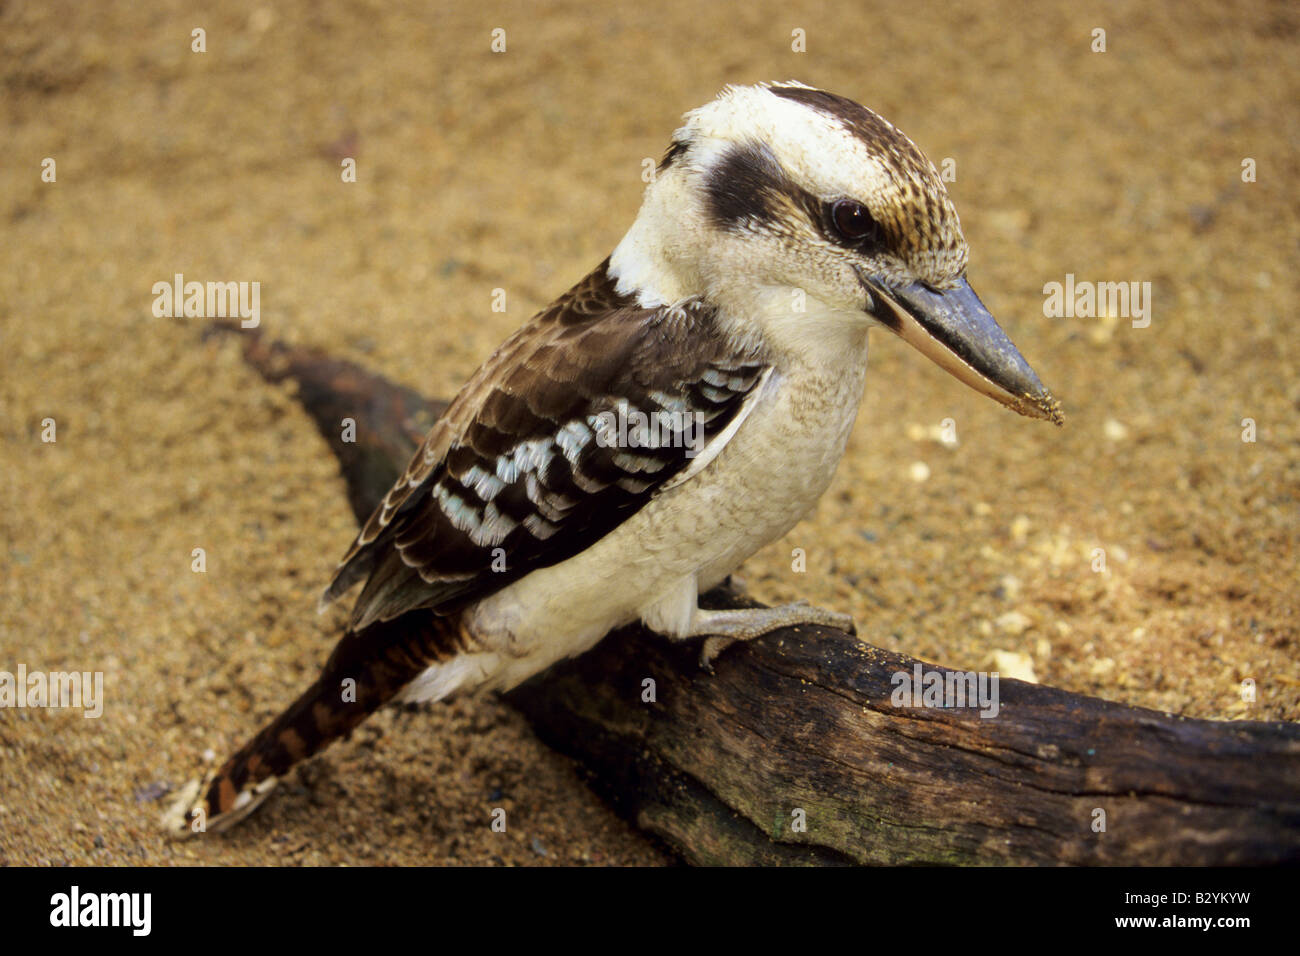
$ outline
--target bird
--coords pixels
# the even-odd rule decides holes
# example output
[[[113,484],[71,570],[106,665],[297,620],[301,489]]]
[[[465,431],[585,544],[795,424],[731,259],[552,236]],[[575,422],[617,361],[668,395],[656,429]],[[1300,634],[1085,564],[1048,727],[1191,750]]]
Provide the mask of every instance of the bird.
[[[802,603],[755,609],[702,610],[697,597],[722,582],[758,549],[790,532],[825,492],[844,453],[864,393],[870,329],[884,327],[967,385],[1027,417],[1062,423],[1061,408],[967,282],[968,246],[941,176],[919,148],[887,120],[849,98],[795,81],[727,86],[714,100],[685,114],[646,189],[631,228],[602,263],[511,335],[468,379],[346,551],[321,599],[322,608],[360,586],[346,629],[313,685],[205,779],[184,788],[169,818],[173,830],[220,831],[249,815],[289,769],[351,730],[384,704],[443,700],[471,692],[507,690],[565,658],[582,654],[616,628],[637,622],[673,641],[699,640],[705,667],[729,646],[791,625],[822,625],[854,631],[850,616]]]

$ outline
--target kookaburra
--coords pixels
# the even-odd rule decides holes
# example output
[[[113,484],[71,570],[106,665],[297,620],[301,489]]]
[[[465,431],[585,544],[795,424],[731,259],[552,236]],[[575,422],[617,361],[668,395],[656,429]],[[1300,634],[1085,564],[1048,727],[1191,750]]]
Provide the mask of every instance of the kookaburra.
[[[506,690],[562,659],[583,653],[613,629],[637,621],[673,640],[701,638],[705,663],[727,645],[794,624],[853,626],[848,616],[802,604],[762,609],[702,610],[696,601],[761,547],[785,534],[818,502],[843,454],[864,390],[870,328],[887,328],[967,384],[1022,414],[1061,422],[1058,405],[966,282],[967,248],[955,210],[934,167],[910,140],[877,114],[841,96],[792,82],[729,88],[683,118],[630,229],[607,260],[512,335],[469,379],[347,551],[322,599],[327,604],[363,583],[348,627],[315,683],[180,804],[172,817],[178,827],[219,829],[251,812],[285,771],[351,729],[385,702],[438,700],[476,689]]]

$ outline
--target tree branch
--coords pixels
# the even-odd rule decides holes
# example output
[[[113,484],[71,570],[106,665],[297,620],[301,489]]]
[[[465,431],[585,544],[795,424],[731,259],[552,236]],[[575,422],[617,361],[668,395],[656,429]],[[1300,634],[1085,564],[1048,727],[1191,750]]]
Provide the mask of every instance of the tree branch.
[[[698,669],[696,647],[676,645],[636,627],[618,632],[578,659],[557,666],[507,695],[544,741],[582,763],[592,786],[637,824],[691,863],[1043,864],[1252,864],[1300,861],[1300,729],[1295,724],[1190,720],[1013,680],[1000,680],[997,715],[981,718],[978,708],[894,706],[897,675],[950,670],[872,647],[837,629],[803,627],[779,631],[725,652],[712,675]],[[296,381],[299,398],[340,460],[354,513],[364,521],[444,405],[317,351],[291,348],[227,327],[243,337],[244,357],[270,381]],[[759,606],[721,588],[704,599],[712,607]],[[343,418],[356,419],[356,443],[340,440]]]

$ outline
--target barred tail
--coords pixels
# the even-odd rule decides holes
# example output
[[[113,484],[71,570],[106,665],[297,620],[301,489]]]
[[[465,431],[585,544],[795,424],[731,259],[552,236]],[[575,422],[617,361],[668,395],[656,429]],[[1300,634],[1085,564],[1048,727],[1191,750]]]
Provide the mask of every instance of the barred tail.
[[[238,822],[254,810],[289,769],[350,732],[430,666],[449,659],[463,649],[458,617],[440,617],[428,611],[415,611],[343,636],[316,680],[291,705],[234,754],[204,784],[196,781],[184,790],[166,818],[168,828],[183,832],[220,831]]]

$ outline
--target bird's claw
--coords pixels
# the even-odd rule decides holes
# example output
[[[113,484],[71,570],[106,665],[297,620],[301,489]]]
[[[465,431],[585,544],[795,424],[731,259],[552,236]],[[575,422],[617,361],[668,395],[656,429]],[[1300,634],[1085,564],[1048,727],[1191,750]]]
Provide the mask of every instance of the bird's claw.
[[[710,674],[714,674],[713,662],[725,649],[735,642],[734,638],[718,636],[712,636],[704,639],[701,645],[701,650],[699,660],[699,666]]]

